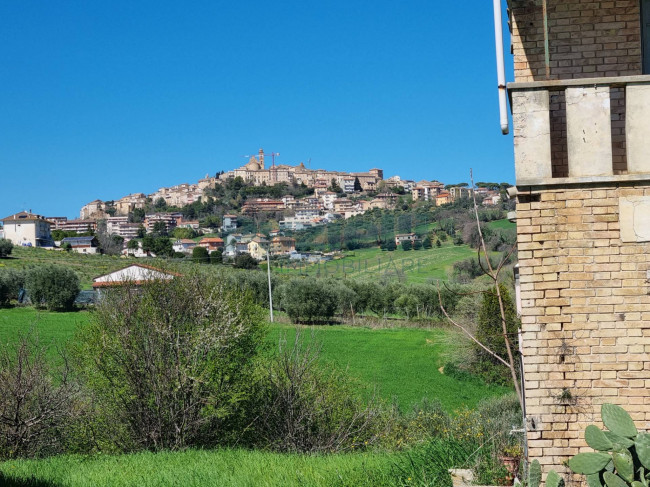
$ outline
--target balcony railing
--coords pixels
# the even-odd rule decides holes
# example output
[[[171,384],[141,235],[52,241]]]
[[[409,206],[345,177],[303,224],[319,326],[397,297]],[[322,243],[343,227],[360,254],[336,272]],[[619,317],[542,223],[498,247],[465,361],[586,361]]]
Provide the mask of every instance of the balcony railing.
[[[513,115],[516,174],[517,185],[540,185],[609,180],[623,180],[650,179],[650,76],[619,77],[548,81],[524,83],[512,83],[508,85]]]

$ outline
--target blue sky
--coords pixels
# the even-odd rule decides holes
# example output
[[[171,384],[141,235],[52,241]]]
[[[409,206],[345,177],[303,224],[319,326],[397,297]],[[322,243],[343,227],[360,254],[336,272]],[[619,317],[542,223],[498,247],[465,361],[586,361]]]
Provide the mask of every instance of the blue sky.
[[[480,0],[462,2],[420,1],[252,1],[82,1],[48,2],[24,0],[0,3],[0,218],[26,208],[48,216],[77,216],[81,206],[94,199],[115,199],[133,192],[152,192],[162,186],[196,181],[207,173],[231,169],[246,162],[242,155],[256,153],[259,148],[282,153],[277,162],[293,164],[311,159],[311,168],[358,171],[381,167],[386,177],[396,174],[409,179],[436,179],[449,183],[467,180],[471,166],[478,181],[514,181],[512,138],[500,135],[491,2]]]

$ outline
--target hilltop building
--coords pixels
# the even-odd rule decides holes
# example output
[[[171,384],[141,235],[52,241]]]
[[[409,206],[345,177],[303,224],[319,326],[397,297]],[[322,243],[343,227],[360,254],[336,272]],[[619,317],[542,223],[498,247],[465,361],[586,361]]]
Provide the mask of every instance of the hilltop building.
[[[303,184],[312,188],[328,188],[333,180],[346,192],[354,191],[355,180],[358,179],[363,190],[374,190],[383,178],[383,171],[379,169],[372,169],[364,173],[353,173],[323,170],[319,169],[314,170],[306,168],[303,162],[295,166],[285,165],[273,165],[269,168],[265,168],[265,154],[261,148],[258,157],[252,156],[247,164],[241,167],[223,174],[218,178],[222,180],[235,177],[241,177],[244,181],[251,182],[257,186],[264,184],[271,185],[278,183],[290,183]]]

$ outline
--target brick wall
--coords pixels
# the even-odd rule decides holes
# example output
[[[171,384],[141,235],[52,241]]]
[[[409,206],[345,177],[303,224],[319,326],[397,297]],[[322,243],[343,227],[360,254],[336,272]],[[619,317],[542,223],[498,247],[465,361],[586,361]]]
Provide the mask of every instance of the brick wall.
[[[551,79],[566,79],[632,75],[641,74],[640,2],[636,0],[591,1],[587,0],[547,0],[547,9]],[[542,1],[538,0],[510,0],[510,4],[516,81],[537,81],[546,79]]]
[[[528,436],[530,457],[539,459],[546,474],[551,467],[568,476],[568,470],[561,464],[585,446],[583,432],[588,424],[600,424],[600,403],[610,402],[622,405],[632,416],[639,428],[650,429],[650,285],[648,281],[650,266],[650,243],[623,243],[620,238],[619,197],[634,196],[650,196],[650,183],[620,183],[566,187],[558,186],[539,189],[537,195],[520,197],[532,202],[517,204],[517,227],[521,285],[523,341],[527,411],[530,426],[535,423]]]
[[[637,75],[642,73],[641,43],[640,0],[590,1],[586,0],[547,0],[550,79],[566,79]],[[515,74],[515,80],[519,82],[546,80],[543,11],[541,0],[512,0],[510,4]],[[566,177],[568,173],[566,146],[566,119],[563,92],[556,92],[552,97],[553,107],[551,113],[553,169],[553,177]],[[625,94],[623,88],[613,88],[611,97],[612,117],[612,146],[614,154],[613,169],[615,173],[625,173],[627,166],[625,147]]]

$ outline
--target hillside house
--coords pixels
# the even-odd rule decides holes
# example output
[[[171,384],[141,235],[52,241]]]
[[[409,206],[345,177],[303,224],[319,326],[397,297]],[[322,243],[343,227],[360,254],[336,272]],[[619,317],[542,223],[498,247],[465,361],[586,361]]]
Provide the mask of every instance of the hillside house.
[[[295,245],[296,241],[294,238],[281,236],[276,236],[272,238],[270,248],[271,255],[284,255],[289,254],[295,250]]]
[[[191,253],[194,248],[195,248],[197,244],[194,240],[188,239],[179,239],[174,242],[173,246],[173,250],[176,252],[187,253]]]
[[[74,231],[79,234],[92,232],[96,231],[97,227],[97,220],[93,219],[77,219],[73,220],[68,220],[59,224],[57,229],[68,231]]]
[[[227,214],[222,216],[222,229],[221,227],[222,232],[228,233],[236,230],[238,223],[238,219],[237,215]]]
[[[212,252],[224,248],[224,240],[218,237],[206,237],[199,240],[198,246],[206,248],[208,252]]]
[[[75,237],[68,237],[64,238],[61,242],[61,247],[65,246],[69,243],[71,251],[82,254],[96,254],[101,252],[97,238],[93,236],[79,236]]]
[[[10,240],[14,245],[32,247],[53,247],[54,243],[51,234],[51,229],[52,223],[43,216],[24,211],[9,216],[1,220],[3,224],[3,228],[4,238]]]
[[[451,196],[449,192],[443,191],[437,195],[435,199],[436,203],[436,206],[441,206],[445,204],[448,204],[452,202],[452,200]]]
[[[247,250],[250,255],[257,260],[261,260],[266,258],[267,254],[267,249],[269,245],[269,241],[264,238],[260,237],[256,235],[248,242],[248,246]]]
[[[402,242],[409,241],[413,244],[417,239],[417,235],[414,233],[409,233],[407,234],[397,234],[395,237],[395,243],[398,247]]]
[[[517,206],[516,210],[524,380],[529,458],[541,461],[545,473],[552,467],[565,476],[569,473],[563,462],[586,447],[583,432],[588,424],[600,421],[600,404],[606,401],[622,405],[642,429],[650,427],[650,403],[647,386],[650,380],[650,224],[650,48],[650,1],[614,0],[610,1],[546,0],[539,2],[510,0],[515,82],[508,84],[513,121]],[[503,94],[501,124],[504,134],[509,130]]]

